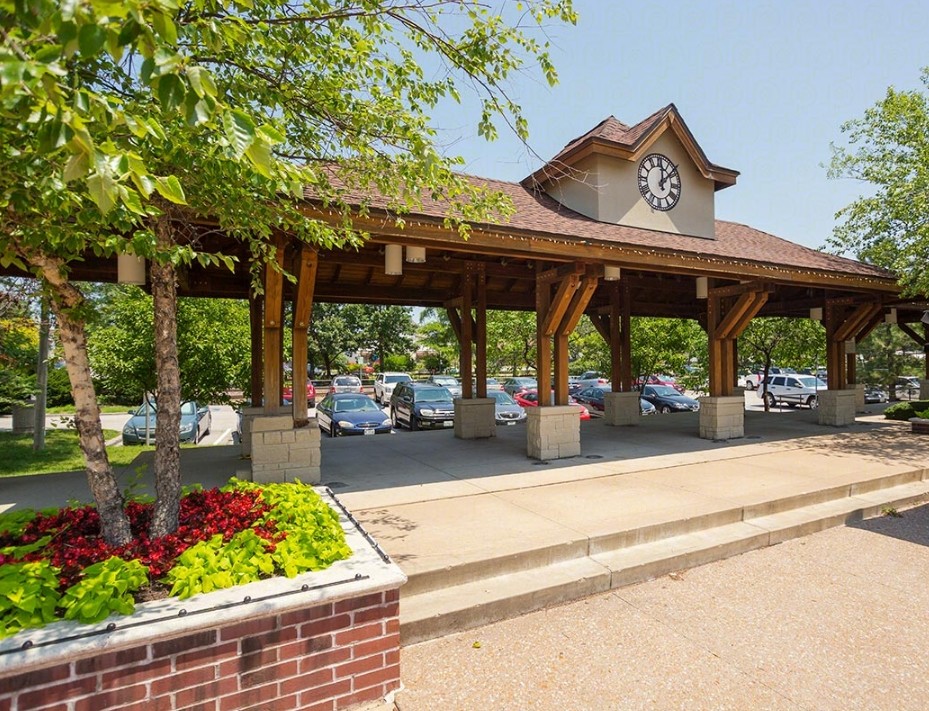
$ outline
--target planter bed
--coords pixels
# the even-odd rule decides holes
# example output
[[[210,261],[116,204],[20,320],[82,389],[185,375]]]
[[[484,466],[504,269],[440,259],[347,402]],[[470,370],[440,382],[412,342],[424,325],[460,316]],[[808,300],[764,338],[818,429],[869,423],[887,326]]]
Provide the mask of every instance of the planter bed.
[[[927,419],[916,417],[914,417],[909,420],[911,424],[911,431],[916,434],[929,434],[929,419]]]
[[[181,600],[173,598],[138,604],[134,614],[91,625],[63,621],[23,631],[0,642],[0,709],[99,711],[106,709],[209,709],[217,711],[283,708],[337,711],[388,697],[399,687],[399,588],[407,579],[348,514],[327,488],[316,489],[337,511],[353,556],[324,570],[289,578],[274,578]]]

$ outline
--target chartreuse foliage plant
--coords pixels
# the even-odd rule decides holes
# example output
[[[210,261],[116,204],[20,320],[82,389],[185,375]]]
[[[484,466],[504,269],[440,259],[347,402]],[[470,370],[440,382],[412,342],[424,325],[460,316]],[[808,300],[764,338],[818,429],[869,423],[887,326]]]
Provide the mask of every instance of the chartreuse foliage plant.
[[[176,533],[150,540],[146,533],[154,504],[135,500],[126,507],[134,536],[130,545],[111,546],[101,537],[99,517],[92,506],[78,505],[40,511],[23,510],[0,515],[0,638],[61,619],[98,623],[113,614],[131,615],[140,591],[184,598],[275,576],[293,577],[303,572],[321,570],[351,555],[338,516],[312,488],[300,483],[262,485],[234,480],[221,489],[191,489],[181,501],[181,523]]]

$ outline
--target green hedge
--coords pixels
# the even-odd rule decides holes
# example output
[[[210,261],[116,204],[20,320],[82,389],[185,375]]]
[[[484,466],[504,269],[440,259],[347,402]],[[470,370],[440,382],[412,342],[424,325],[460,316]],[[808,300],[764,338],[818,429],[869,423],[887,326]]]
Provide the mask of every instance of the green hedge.
[[[895,420],[906,421],[913,417],[926,413],[929,409],[929,401],[924,400],[920,401],[915,401],[899,402],[886,408],[884,412],[885,418]]]

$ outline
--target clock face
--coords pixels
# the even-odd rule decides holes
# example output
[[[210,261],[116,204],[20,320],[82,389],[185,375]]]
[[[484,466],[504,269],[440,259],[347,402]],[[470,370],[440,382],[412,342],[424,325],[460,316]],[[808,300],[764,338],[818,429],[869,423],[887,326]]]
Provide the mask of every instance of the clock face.
[[[652,153],[644,157],[638,168],[637,176],[639,189],[643,198],[653,209],[661,211],[668,211],[675,207],[681,195],[681,180],[678,168],[668,157],[658,153]]]

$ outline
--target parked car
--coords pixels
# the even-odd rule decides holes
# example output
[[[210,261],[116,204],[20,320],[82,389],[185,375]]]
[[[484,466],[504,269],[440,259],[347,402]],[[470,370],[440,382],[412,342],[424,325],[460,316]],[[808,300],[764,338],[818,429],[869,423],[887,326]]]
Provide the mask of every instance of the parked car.
[[[454,405],[452,395],[446,388],[428,383],[405,381],[396,384],[390,398],[390,415],[393,426],[398,429],[402,423],[412,431],[424,428],[439,428],[452,427],[454,423]]]
[[[700,403],[696,400],[684,395],[669,385],[645,385],[641,392],[641,397],[651,403],[661,413],[696,411],[700,410]]]
[[[462,387],[457,379],[448,375],[433,375],[426,381],[434,385],[444,387],[449,390],[453,398],[460,398],[462,393]]]
[[[657,375],[653,374],[642,378],[641,377],[635,380],[633,386],[640,391],[643,385],[663,385],[672,387],[680,393],[684,393],[684,388],[676,382],[675,377],[664,375]]]
[[[537,382],[535,378],[529,377],[515,377],[507,379],[504,383],[503,389],[512,396],[517,392],[531,390],[537,388]]]
[[[378,374],[375,379],[374,386],[374,397],[375,401],[383,405],[388,404],[395,386],[399,383],[412,382],[411,376],[407,373],[395,372],[384,372]]]
[[[888,401],[888,395],[886,391],[879,387],[875,386],[865,386],[864,393],[865,403],[871,404],[878,403],[883,403]]]
[[[389,434],[392,428],[392,422],[371,398],[364,394],[345,392],[347,393],[330,393],[317,405],[317,415],[319,430],[327,432],[330,437],[346,435],[364,435]]]
[[[332,378],[330,385],[330,393],[362,393],[362,382],[358,377],[350,375],[340,375]]]
[[[212,418],[208,405],[200,405],[194,401],[186,401],[181,404],[180,435],[180,441],[195,444],[210,434]],[[156,401],[148,401],[135,410],[128,411],[131,416],[122,430],[122,445],[146,444],[146,409],[148,409],[149,440],[154,443],[156,420]]]
[[[764,378],[764,370],[760,369],[746,376],[744,382],[744,387],[748,390],[757,390]],[[797,372],[792,368],[783,368],[772,366],[769,370],[768,376],[775,375],[795,374]]]
[[[524,422],[526,418],[525,409],[516,403],[516,401],[509,394],[502,390],[492,390],[488,389],[487,396],[495,400],[495,422],[499,425],[514,425],[520,422]]]
[[[574,399],[588,408],[592,414],[601,413],[605,412],[605,394],[611,391],[611,386],[608,382],[606,385],[601,385],[585,388],[573,395]],[[640,414],[645,415],[654,414],[656,410],[655,406],[640,396],[639,400],[640,406]]]
[[[779,375],[769,376],[766,387],[759,390],[759,397],[763,397],[769,407],[773,407],[776,403],[783,402],[790,406],[801,405],[814,409],[818,407],[818,391],[827,389],[827,383],[811,375],[795,375]]]
[[[291,404],[293,401],[293,388],[292,384],[285,384],[282,389],[282,398],[285,404]],[[313,405],[315,404],[316,391],[313,383],[309,380],[307,380],[306,389],[306,395],[308,404]]]
[[[497,378],[491,377],[486,378],[486,390],[488,391],[488,395],[492,391],[504,391],[504,386]],[[472,387],[476,392],[476,380],[472,378]]]
[[[516,393],[514,397],[516,403],[522,407],[538,407],[538,390],[529,390]],[[583,405],[577,402],[573,397],[569,397],[569,404],[580,408],[580,420],[589,420],[591,417],[589,410]],[[554,392],[551,395],[552,402],[554,399]]]
[[[607,379],[599,375],[595,375],[590,377],[582,377],[578,379],[573,383],[569,382],[569,393],[573,394],[583,389],[600,385],[608,384],[610,382]]]
[[[905,399],[912,400],[919,398],[920,388],[919,378],[915,376],[898,376],[895,382],[895,394],[898,399]]]

